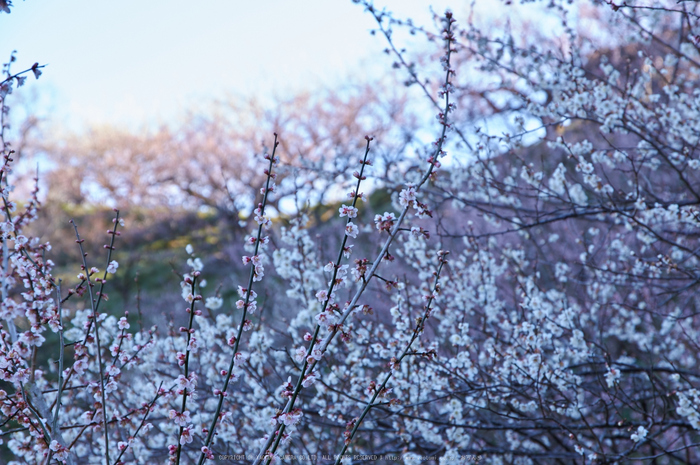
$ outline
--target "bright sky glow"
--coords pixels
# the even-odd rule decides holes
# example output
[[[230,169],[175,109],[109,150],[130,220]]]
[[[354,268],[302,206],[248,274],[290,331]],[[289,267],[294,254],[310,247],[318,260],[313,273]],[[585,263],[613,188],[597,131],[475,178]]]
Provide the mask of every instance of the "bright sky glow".
[[[383,38],[370,36],[369,30],[375,26],[371,16],[349,0],[292,0],[187,2],[176,0],[123,1],[113,2],[78,0],[55,1],[43,0],[16,0],[11,14],[0,14],[0,60],[6,61],[12,49],[18,51],[17,71],[36,62],[48,65],[39,81],[31,84],[43,99],[49,98],[52,118],[72,128],[104,123],[118,124],[133,128],[170,121],[198,103],[229,94],[248,96],[280,95],[320,84],[331,85],[346,77],[388,69],[382,50],[387,46]],[[460,1],[383,0],[377,4],[425,25],[430,23],[430,4],[440,13],[450,4],[465,5]]]

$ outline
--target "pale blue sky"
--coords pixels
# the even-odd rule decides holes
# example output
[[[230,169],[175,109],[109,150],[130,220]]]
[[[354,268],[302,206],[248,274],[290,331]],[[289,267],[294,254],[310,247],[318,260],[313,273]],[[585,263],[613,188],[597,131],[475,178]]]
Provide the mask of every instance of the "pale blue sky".
[[[0,14],[0,60],[5,61],[13,49],[18,51],[16,71],[35,62],[48,65],[38,83],[33,84],[44,98],[50,98],[52,116],[71,127],[79,127],[85,124],[114,123],[131,127],[167,122],[198,102],[230,93],[261,96],[291,92],[321,84],[332,85],[350,74],[389,68],[387,60],[381,52],[386,46],[383,38],[370,36],[369,30],[375,26],[372,17],[349,0],[182,1],[178,0],[105,1],[71,0],[17,0],[11,14]],[[419,23],[429,23],[429,5],[442,12],[448,4],[465,5],[465,1],[381,0],[376,3],[402,15],[410,15]]]

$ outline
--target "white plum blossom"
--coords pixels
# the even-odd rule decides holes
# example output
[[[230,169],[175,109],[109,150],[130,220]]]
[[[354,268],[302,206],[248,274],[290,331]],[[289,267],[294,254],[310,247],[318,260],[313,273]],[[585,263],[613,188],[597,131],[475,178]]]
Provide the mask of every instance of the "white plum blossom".
[[[296,351],[294,357],[294,359],[298,362],[296,363],[301,363],[303,362],[305,358],[307,353],[306,348],[302,347],[298,347]]]
[[[213,297],[208,297],[205,302],[205,306],[210,309],[213,310],[218,310],[223,304],[223,300],[221,297],[215,296],[211,296]]]
[[[278,419],[279,423],[287,426],[291,426],[297,424],[300,420],[302,416],[302,411],[298,408],[286,413],[282,414]]]
[[[256,311],[257,307],[257,302],[253,300],[248,302],[247,307],[247,312],[252,314]],[[243,309],[246,305],[244,300],[240,299],[236,302],[236,307],[239,309]]]
[[[44,343],[46,339],[39,333],[29,330],[31,331],[26,331],[20,336],[19,341],[25,344],[29,347],[35,346],[40,347]]]
[[[196,257],[197,258],[189,258],[187,261],[188,266],[189,266],[195,271],[201,271],[203,268],[203,263],[200,258]]]
[[[181,390],[188,389],[186,390],[193,391],[195,388],[195,383],[190,374],[190,378],[188,378],[183,375],[179,375],[176,381],[178,385]]]
[[[242,256],[242,261],[245,266],[252,263],[254,270],[254,276],[253,281],[256,282],[261,281],[264,276],[264,267],[260,255],[256,255],[251,257],[247,256]]]
[[[265,229],[269,229],[271,226],[271,220],[262,213],[262,209],[260,206],[254,210],[254,219],[258,225],[262,225]]]
[[[382,215],[377,214],[374,219],[375,225],[377,230],[382,231],[390,231],[397,219],[394,213],[386,212]]]
[[[191,427],[187,427],[182,430],[182,432],[180,438],[180,444],[183,445],[191,443],[193,440],[193,436],[192,434]]]
[[[355,238],[358,236],[359,232],[359,228],[352,222],[348,222],[345,228],[345,234],[350,237]]]
[[[366,202],[368,199],[367,195],[364,193],[356,194],[356,192],[354,190],[348,193],[348,198],[352,200],[352,199],[356,198],[356,197],[364,202]]]
[[[357,217],[358,209],[352,206],[343,205],[339,208],[340,216],[340,217],[344,217],[346,216],[349,218],[353,218]]]
[[[323,357],[323,354],[320,348],[316,347],[312,350],[310,357],[317,361],[322,359],[321,358]]]
[[[631,436],[631,438],[634,442],[638,442],[643,441],[646,437],[648,433],[648,430],[642,426],[639,426],[636,430]]]
[[[319,290],[315,295],[315,296],[319,302],[323,303],[324,302],[328,299],[328,292],[325,290]]]
[[[191,423],[191,419],[189,411],[180,412],[174,409],[171,409],[168,416],[169,419],[173,420],[174,423],[179,426],[185,427]]]
[[[249,294],[251,300],[255,300],[257,298],[257,294],[254,290],[250,290],[246,289],[241,286],[238,286],[238,293],[240,297],[245,299]]]
[[[85,374],[84,373],[88,366],[88,362],[87,360],[83,358],[84,359],[79,359],[74,362],[73,367],[73,371],[74,371],[79,375]]]
[[[187,350],[191,352],[196,353],[199,347],[197,340],[195,337],[191,337],[191,338],[187,346]]]
[[[412,206],[416,199],[416,191],[415,187],[411,185],[400,192],[399,197],[399,204],[404,207]]]
[[[109,263],[109,264],[107,268],[107,272],[111,274],[115,274],[119,266],[119,264],[117,261],[113,260]]]
[[[316,371],[305,376],[303,380],[302,381],[302,386],[306,388],[314,384],[317,378]]]
[[[130,325],[126,317],[121,317],[118,323],[118,328],[121,330],[125,330],[130,328]]]
[[[680,392],[677,394],[678,398],[678,405],[676,408],[676,412],[687,420],[695,430],[700,430],[700,392],[696,389],[691,389],[686,393]]]
[[[52,440],[49,446],[49,449],[54,452],[54,457],[58,460],[64,460],[68,457],[69,449],[62,445],[56,440]]]
[[[608,370],[605,376],[606,382],[608,387],[611,388],[619,381],[621,375],[620,371],[616,368],[612,367],[608,367]]]
[[[353,245],[346,245],[343,250],[343,257],[347,259],[349,259],[352,254],[352,251]]]
[[[113,380],[115,379],[111,379],[106,385],[105,383],[105,393],[108,394],[117,390],[118,388],[118,384]]]

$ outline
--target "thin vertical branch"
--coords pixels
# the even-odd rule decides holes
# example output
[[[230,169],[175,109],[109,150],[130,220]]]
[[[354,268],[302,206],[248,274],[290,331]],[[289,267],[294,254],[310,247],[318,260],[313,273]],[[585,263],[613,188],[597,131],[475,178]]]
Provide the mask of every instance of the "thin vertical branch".
[[[306,354],[298,380],[290,400],[282,412],[282,414],[287,414],[292,411],[297,396],[301,389],[304,378],[307,372],[312,372],[316,362],[314,362],[311,369],[307,370],[309,366],[309,357],[314,349],[321,327],[320,322],[315,328],[307,349]],[[333,268],[333,274],[327,292],[327,296],[322,307],[321,312],[325,312],[331,301],[332,295],[335,288],[337,275],[346,246],[348,238],[348,234],[344,234],[339,249],[337,258]],[[357,181],[352,203],[352,208],[356,208],[358,198],[361,196],[360,189],[361,183],[365,178],[364,172],[365,168],[368,164],[368,157],[370,150],[370,145],[373,138],[366,136],[366,146],[364,155],[361,161],[361,167],[359,173],[356,173]],[[276,450],[282,437],[285,428],[285,424],[281,424],[276,432],[268,438],[268,442],[271,442],[275,433],[277,434],[277,438],[273,447],[272,454]],[[353,220],[349,215],[346,224],[346,228]],[[347,309],[355,308],[352,302]],[[262,456],[259,454],[256,461]],[[269,445],[260,454],[264,454],[265,450]],[[383,253],[380,258],[384,256]]]
[[[195,304],[199,297],[195,293],[196,282],[200,272],[193,272],[193,277],[191,280],[191,286],[192,302],[190,303],[188,325],[186,331],[187,336],[186,341],[184,367],[184,375],[187,380],[189,377],[189,369],[190,343],[192,335],[192,329],[195,312]],[[181,456],[182,444],[181,439],[184,427],[180,425],[178,437],[176,463],[179,464]],[[180,413],[184,414],[186,407],[188,395],[187,386],[183,390],[183,394]]]
[[[74,228],[76,237],[76,243],[78,244],[81,254],[83,265],[82,265],[88,285],[88,290],[92,313],[92,320],[95,326],[95,337],[97,348],[98,365],[99,367],[102,403],[102,410],[104,433],[104,443],[106,464],[110,464],[109,451],[109,444],[108,427],[106,407],[106,401],[104,369],[102,360],[101,345],[99,334],[99,325],[97,312],[97,303],[94,298],[92,289],[94,285],[90,278],[90,271],[88,267],[86,259],[87,253],[85,253],[82,244],[84,240],[80,238],[77,226],[73,220],[70,221]],[[88,326],[86,337],[90,330]]]
[[[5,235],[2,239],[2,248],[3,252],[2,267],[2,301],[5,302],[8,297],[7,284],[7,279],[9,272],[9,250],[7,242],[7,236]],[[2,183],[9,187],[9,183],[6,176],[3,176],[11,158],[12,151],[5,156],[3,170],[0,170],[0,188],[3,193],[2,199],[3,199],[4,210],[7,222],[11,222],[12,220],[5,189],[2,189]],[[6,323],[13,343],[17,338],[16,327],[12,319],[7,319]],[[0,105],[0,111],[2,108]]]
[[[115,249],[114,244],[117,236],[121,235],[117,230],[117,226],[119,225],[120,215],[120,210],[115,209],[116,214],[113,220],[114,226],[112,230],[108,230],[107,232],[111,237],[109,246],[105,245],[104,248],[108,249],[107,256],[107,265],[103,274],[103,277],[100,283],[100,288],[97,294],[97,300],[94,305],[95,313],[98,309],[102,301],[104,289],[108,272],[107,269],[111,261],[113,252]],[[92,321],[89,321],[87,330],[86,331],[86,335],[83,341],[85,343],[91,328]],[[86,274],[87,276],[87,269]]]
[[[219,399],[204,445],[204,449],[210,446],[223,404],[234,368],[240,342],[242,337],[242,333],[245,322],[250,301],[255,274],[255,264],[251,262],[251,269],[245,295],[241,318],[236,338],[233,347],[233,354],[230,361],[228,370],[225,376],[223,387],[218,394]],[[269,157],[269,165],[266,171],[267,177],[262,201],[260,205],[260,216],[264,217],[266,205],[267,206],[270,184],[273,177],[272,169],[276,160],[275,158],[276,150],[279,144],[277,133],[274,133],[274,143],[272,153]],[[262,235],[265,224],[264,220],[258,226],[254,252],[254,256],[258,255],[260,246],[262,239]],[[203,464],[207,457],[203,450],[198,462],[199,465]]]
[[[58,421],[61,404],[61,399],[64,387],[62,383],[63,381],[64,353],[65,346],[64,341],[61,301],[61,280],[59,280],[56,287],[57,305],[57,310],[59,321],[59,351],[58,370],[57,393],[51,431],[55,434],[58,429]],[[50,450],[48,458],[49,461],[54,452]]]
[[[431,306],[436,296],[439,292],[439,285],[440,275],[444,266],[447,262],[445,258],[448,252],[439,251],[438,254],[439,265],[435,274],[435,280],[432,291],[425,306],[425,310],[422,317],[418,321],[414,330],[411,338],[399,357],[392,359],[390,370],[379,387],[375,388],[375,392],[371,398],[366,404],[359,418],[355,419],[355,423],[349,435],[347,436],[340,454],[336,455],[336,460],[335,465],[339,465],[361,424],[364,418],[375,405],[375,399],[384,393],[387,384],[391,378],[395,369],[397,369],[402,361],[409,353],[413,343],[424,330],[425,324],[431,313]]]

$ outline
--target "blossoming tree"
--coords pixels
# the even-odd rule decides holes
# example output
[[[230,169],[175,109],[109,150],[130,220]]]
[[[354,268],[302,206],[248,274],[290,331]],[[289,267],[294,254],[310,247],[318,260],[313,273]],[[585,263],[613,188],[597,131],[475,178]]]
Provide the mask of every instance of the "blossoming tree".
[[[287,168],[279,161],[284,133],[271,135],[259,163],[259,188],[240,265],[249,273],[231,302],[202,284],[207,262],[194,243],[186,248],[181,271],[182,303],[166,328],[136,329],[130,313],[114,314],[105,297],[119,266],[113,257],[124,222],[117,210],[101,258],[85,254],[78,223],[73,228],[82,259],[68,283],[54,276],[49,245],[22,234],[40,206],[36,196],[21,209],[10,198],[12,150],[3,140],[2,305],[0,309],[0,437],[16,463],[204,463],[216,458],[238,463],[341,463],[381,461],[464,463],[469,460],[493,463],[700,463],[698,268],[699,237],[700,34],[696,3],[668,1],[595,2],[577,7],[556,0],[540,11],[541,18],[557,18],[559,33],[497,34],[448,12],[436,18],[435,28],[418,26],[363,1],[407,85],[420,91],[438,115],[432,138],[382,175],[372,149],[381,142],[368,135],[349,172],[345,198],[331,222],[336,232],[333,252],[320,249],[304,212],[286,222],[269,214],[279,190],[274,179]],[[435,45],[436,57],[421,51],[420,65],[395,41],[403,28]],[[391,211],[374,210],[372,196],[383,189],[391,194]],[[1,99],[24,77],[5,70]]]

